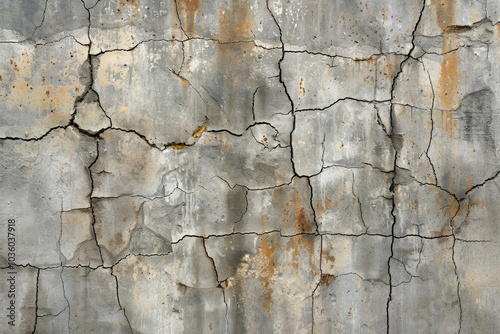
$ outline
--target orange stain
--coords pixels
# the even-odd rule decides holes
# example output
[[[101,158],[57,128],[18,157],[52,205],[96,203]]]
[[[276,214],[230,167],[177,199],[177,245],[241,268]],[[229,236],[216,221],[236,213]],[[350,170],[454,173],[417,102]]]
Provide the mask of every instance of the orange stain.
[[[433,9],[435,13],[437,23],[442,30],[444,30],[448,27],[455,24],[455,20],[456,6],[455,0],[440,0],[438,1],[431,1],[430,5]]]
[[[276,272],[276,266],[275,253],[277,246],[276,242],[272,240],[267,236],[263,236],[261,240],[260,247],[257,256],[258,259],[257,266],[260,272],[260,276],[259,279],[263,286],[264,292],[264,296],[263,307],[267,310],[270,316],[270,312],[272,304],[272,298],[273,288],[272,283],[274,276]]]
[[[444,55],[443,60],[441,65],[441,69],[439,81],[439,98],[441,103],[442,109],[450,110],[454,109],[456,102],[456,98],[458,94],[459,76],[459,59],[458,52],[454,51]]]
[[[299,94],[300,94],[299,98],[302,97],[302,98],[305,97],[306,93],[306,88],[305,90],[304,82],[303,78],[300,78],[299,85]]]
[[[239,1],[231,1],[228,8],[221,6],[218,13],[218,20],[219,36],[221,41],[240,41],[254,38],[251,32],[254,25],[251,15],[251,11],[249,6],[247,3]]]
[[[200,7],[200,0],[180,0],[178,1],[180,16],[182,17],[183,21],[184,28],[187,34],[191,36],[195,34],[195,21],[196,15]]]

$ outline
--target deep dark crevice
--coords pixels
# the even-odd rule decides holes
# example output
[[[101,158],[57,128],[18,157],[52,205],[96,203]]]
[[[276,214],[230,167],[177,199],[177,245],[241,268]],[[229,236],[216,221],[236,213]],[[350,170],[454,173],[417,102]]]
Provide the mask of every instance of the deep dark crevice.
[[[96,141],[96,157],[93,162],[89,165],[87,169],[89,177],[90,183],[90,192],[88,196],[89,200],[90,210],[92,218],[92,231],[94,240],[98,249],[101,262],[102,265],[104,265],[104,262],[101,248],[97,237],[95,225],[97,221],[94,208],[93,197],[92,197],[94,190],[94,186],[95,186],[93,177],[92,168],[99,158],[100,153],[99,146],[99,141]]]
[[[391,235],[392,235],[390,248],[391,252],[390,256],[387,262],[389,279],[389,294],[386,307],[387,323],[387,333],[390,334],[390,303],[392,300],[392,286],[391,261],[394,255],[395,228],[397,223],[395,190],[398,185],[396,184],[397,170],[397,163],[398,155],[397,146],[394,140],[393,132],[391,135],[391,139],[395,152],[394,153],[394,159],[393,166],[394,174],[391,180],[390,190],[392,193],[392,205],[391,214],[392,218]],[[393,102],[395,98],[395,89],[397,81],[403,70],[405,64],[412,56],[412,54],[416,46],[415,41],[415,37],[419,24],[422,19],[424,10],[426,5],[426,0],[422,0],[422,6],[415,26],[412,32],[411,47],[405,59],[400,64],[399,69],[392,82],[391,91],[390,121],[392,132],[395,128],[395,122],[394,115],[395,111]]]
[[[310,178],[311,177],[306,177],[307,180],[310,193],[310,199],[309,203],[311,210],[313,214],[313,220],[315,224],[315,229],[316,235],[320,235],[319,224],[317,215],[315,207],[313,203],[314,191]]]
[[[465,192],[464,197],[463,197],[459,199],[462,200],[466,198],[468,194],[478,188],[482,187],[487,183],[497,178],[500,174],[500,170],[498,170],[494,175],[488,178],[484,181],[482,183],[478,184],[475,185]]]
[[[348,96],[346,97],[340,98],[328,105],[323,107],[313,108],[307,108],[295,110],[296,113],[306,112],[313,111],[323,111],[330,108],[339,103],[345,101],[353,101],[370,104],[371,105],[378,103],[391,102],[391,100],[366,100]]]
[[[40,274],[40,269],[38,269],[37,272],[36,284],[35,303],[35,316],[34,327],[32,332],[33,334],[36,333],[37,324],[38,320],[38,311],[39,293]]]
[[[211,262],[213,266],[214,272],[216,279],[216,280],[219,284],[223,281],[219,279],[221,278],[220,277],[218,273],[215,261],[208,253],[208,251],[206,245],[206,239],[204,238],[202,238],[202,243],[204,251],[206,256]]]
[[[279,38],[281,45],[282,56],[278,61],[279,77],[279,81],[282,85],[285,93],[291,105],[291,114],[293,118],[292,126],[292,130],[290,132],[290,157],[293,173],[298,176],[294,160],[293,138],[293,134],[296,129],[296,112],[293,99],[292,99],[283,77],[282,63],[283,63],[285,55],[285,47],[283,39],[283,33],[280,25],[269,5],[269,0],[266,0],[266,6],[269,13],[274,22],[278,29],[279,33]]]

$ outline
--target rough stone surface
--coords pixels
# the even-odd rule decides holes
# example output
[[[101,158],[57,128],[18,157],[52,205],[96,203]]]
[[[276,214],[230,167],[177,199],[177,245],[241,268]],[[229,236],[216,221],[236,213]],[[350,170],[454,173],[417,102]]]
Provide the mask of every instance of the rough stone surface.
[[[500,333],[500,259],[500,1],[488,0],[474,1],[394,0],[384,1],[230,0],[5,0],[0,3],[0,289],[0,333],[416,333]]]

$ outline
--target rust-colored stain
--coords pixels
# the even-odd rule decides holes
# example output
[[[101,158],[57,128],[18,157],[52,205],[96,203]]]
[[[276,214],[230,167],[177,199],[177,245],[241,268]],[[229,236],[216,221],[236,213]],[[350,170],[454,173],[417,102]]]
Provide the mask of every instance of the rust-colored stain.
[[[430,1],[430,5],[435,13],[437,23],[442,30],[445,30],[447,27],[455,24],[456,0],[442,0],[438,1]]]
[[[262,214],[260,222],[260,225],[263,231],[264,229],[265,231],[269,217],[268,214]]]
[[[386,8],[382,8],[380,11],[382,16],[382,21],[385,23],[386,22],[388,17],[387,14],[387,10]]]
[[[334,275],[328,274],[322,274],[319,283],[319,285],[326,286],[328,286],[331,282],[335,280],[336,277]]]
[[[306,213],[302,202],[302,198],[299,194],[295,193],[292,196],[293,201],[294,217],[293,227],[295,232],[298,236],[291,239],[290,247],[292,248],[292,267],[297,271],[299,268],[299,263],[301,251],[306,251],[308,255],[311,269],[316,269],[313,261],[314,245],[311,238],[300,234],[303,233],[314,232],[315,228],[315,225],[313,221],[313,217],[306,217]]]
[[[196,15],[200,7],[200,0],[178,0],[177,2],[178,6],[179,14],[182,19],[183,27],[185,31],[190,37],[195,34],[195,21]]]
[[[302,78],[300,78],[299,85],[299,96],[300,94],[299,98],[302,97],[302,98],[305,97],[306,93],[306,90],[304,84],[304,79]]]
[[[135,10],[135,14],[132,15],[135,17],[139,16],[141,0],[120,0],[119,3],[119,5],[124,6],[128,5],[133,6]],[[120,11],[118,7],[117,9],[117,13],[121,13],[121,9]]]
[[[108,245],[110,248],[114,246],[113,245],[121,246],[125,244],[125,240],[123,238],[122,233],[118,232],[120,233],[115,234],[114,238],[110,238],[108,241]]]
[[[302,197],[298,194],[293,194],[294,212],[294,229],[297,234],[302,233],[313,232],[315,228],[314,223],[306,218],[306,214],[302,202]]]
[[[439,92],[438,94],[442,107],[441,109],[451,110],[455,108],[456,100],[458,95],[459,77],[459,56],[458,51],[453,51],[443,55],[443,59],[441,64],[441,68],[439,82]]]
[[[322,252],[322,258],[329,262],[333,264],[335,261],[335,256],[331,255],[327,249],[324,249]]]
[[[193,132],[192,137],[197,138],[199,137],[206,131],[207,125],[208,124],[204,123],[198,129]]]
[[[251,32],[254,25],[249,4],[242,1],[229,1],[229,7],[222,6],[219,8],[218,15],[219,40],[224,41],[240,41],[254,38]]]
[[[291,205],[289,201],[288,200],[285,204],[285,208],[283,210],[283,217],[282,221],[285,228],[288,228],[289,226],[290,216],[291,210],[290,212],[290,207]]]
[[[292,248],[292,260],[291,264],[295,271],[298,271],[299,267],[300,254],[302,250],[307,251],[308,255],[309,265],[311,266],[310,270],[315,270],[317,269],[313,261],[314,246],[313,243],[309,237],[303,235],[299,235],[294,237],[290,240],[290,244],[287,248]]]
[[[462,216],[463,212],[463,210],[461,206],[460,206],[456,214],[451,221],[451,224],[449,224],[453,227],[455,227],[456,221]],[[455,231],[458,234],[460,232],[460,228],[456,228]]]
[[[181,150],[185,148],[185,144],[181,143],[171,143],[173,144],[169,144],[168,146],[175,150]]]
[[[439,231],[432,231],[431,233],[432,237],[437,237],[449,234],[451,233],[451,226],[448,222],[444,224]]]
[[[447,134],[450,139],[454,137],[458,133],[459,129],[459,125],[456,118],[453,117],[454,112],[450,110],[442,110],[441,113],[441,122],[439,122],[435,123]],[[456,176],[454,172],[450,173],[450,185],[453,185],[456,178]]]
[[[263,307],[267,310],[270,316],[270,312],[272,304],[272,297],[273,289],[272,284],[273,278],[276,272],[276,266],[275,253],[277,246],[277,244],[267,236],[263,236],[261,240],[260,246],[259,250],[257,254],[258,261],[257,262],[257,266],[260,272],[259,279],[263,286],[264,292],[264,296]]]
[[[208,323],[210,324],[208,326],[210,331],[214,330],[213,329],[213,327],[212,323]]]
[[[321,218],[324,217],[326,211],[332,208],[333,202],[331,198],[330,197],[326,197],[322,200],[320,200],[316,202],[316,206],[317,210],[318,213]]]

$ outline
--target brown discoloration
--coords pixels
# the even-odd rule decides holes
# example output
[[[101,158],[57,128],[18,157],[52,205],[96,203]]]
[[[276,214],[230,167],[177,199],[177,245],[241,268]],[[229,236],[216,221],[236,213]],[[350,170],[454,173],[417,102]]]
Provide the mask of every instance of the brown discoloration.
[[[443,55],[439,80],[439,87],[438,94],[442,109],[451,110],[456,107],[456,99],[458,95],[459,79],[459,56],[458,51],[453,51]],[[443,51],[446,52],[447,45],[452,47],[456,43],[445,38]]]
[[[118,232],[120,233],[115,234],[113,238],[108,239],[108,244],[109,248],[111,248],[116,245],[117,246],[121,246],[125,245],[125,241],[123,238],[122,233]]]
[[[208,326],[210,331],[214,330],[213,329],[213,327],[212,323],[208,323],[210,324]]]
[[[441,0],[437,1],[431,1],[430,5],[434,12],[436,16],[436,21],[440,28],[444,31],[447,27],[455,24],[456,4],[456,0]]]
[[[195,35],[195,21],[196,15],[200,7],[200,0],[177,0],[179,15],[181,17],[184,30],[190,37]]]
[[[319,285],[326,286],[328,286],[331,282],[335,280],[337,278],[333,275],[329,274],[322,274],[319,283]]]
[[[445,110],[441,111],[441,122],[436,124],[441,127],[441,128],[448,136],[451,139],[458,135],[459,133],[460,126],[457,121],[457,119],[453,117],[453,111],[448,110]],[[450,185],[453,185],[455,180],[456,180],[456,174],[454,173],[450,173]]]
[[[186,145],[182,143],[171,143],[173,144],[169,144],[168,146],[175,150],[180,150],[184,149]]]
[[[294,212],[294,229],[297,234],[302,233],[313,232],[315,228],[314,223],[306,218],[306,214],[302,202],[302,197],[297,194],[293,194]]]
[[[206,131],[207,125],[208,124],[204,123],[198,129],[193,132],[192,137],[197,138],[199,137]]]
[[[135,14],[133,14],[134,17],[138,17],[140,13],[140,6],[141,0],[120,0],[119,3],[119,5],[124,6],[128,5],[133,6],[135,10]],[[120,11],[118,7],[117,9],[117,13],[121,13],[121,9]]]
[[[456,222],[460,219],[463,213],[463,210],[461,205],[456,214],[451,221],[450,225],[453,227],[455,227]],[[456,228],[455,231],[456,235],[457,234],[460,232],[460,228]]]
[[[332,265],[335,261],[335,256],[331,255],[327,249],[324,249],[322,252],[322,259],[323,259],[327,262],[331,263]]]
[[[444,224],[439,231],[432,231],[431,233],[432,237],[437,237],[450,234],[451,232],[451,226],[448,222]]]
[[[285,207],[283,211],[283,217],[282,221],[284,225],[285,228],[287,228],[289,227],[290,215],[290,206],[291,206],[290,202],[287,201],[285,204]]]
[[[382,21],[385,23],[387,20],[387,10],[386,8],[382,8],[380,11],[382,16]]]
[[[251,30],[254,25],[249,5],[245,2],[241,1],[230,1],[228,9],[221,5],[218,12],[218,17],[219,39],[222,41],[240,41],[254,39]]]
[[[260,222],[260,227],[261,225],[262,230],[266,230],[266,228],[268,221],[269,217],[268,214],[262,214]]]
[[[304,79],[302,78],[300,78],[299,85],[299,96],[300,94],[299,98],[302,97],[302,98],[305,97],[306,93],[306,90],[304,84]]]
[[[260,247],[257,256],[257,267],[260,273],[259,279],[263,286],[264,292],[264,297],[263,306],[268,312],[270,316],[270,314],[272,303],[272,299],[273,287],[272,285],[274,276],[276,272],[276,265],[275,254],[277,247],[275,240],[273,240],[268,236],[263,236],[260,243]]]

